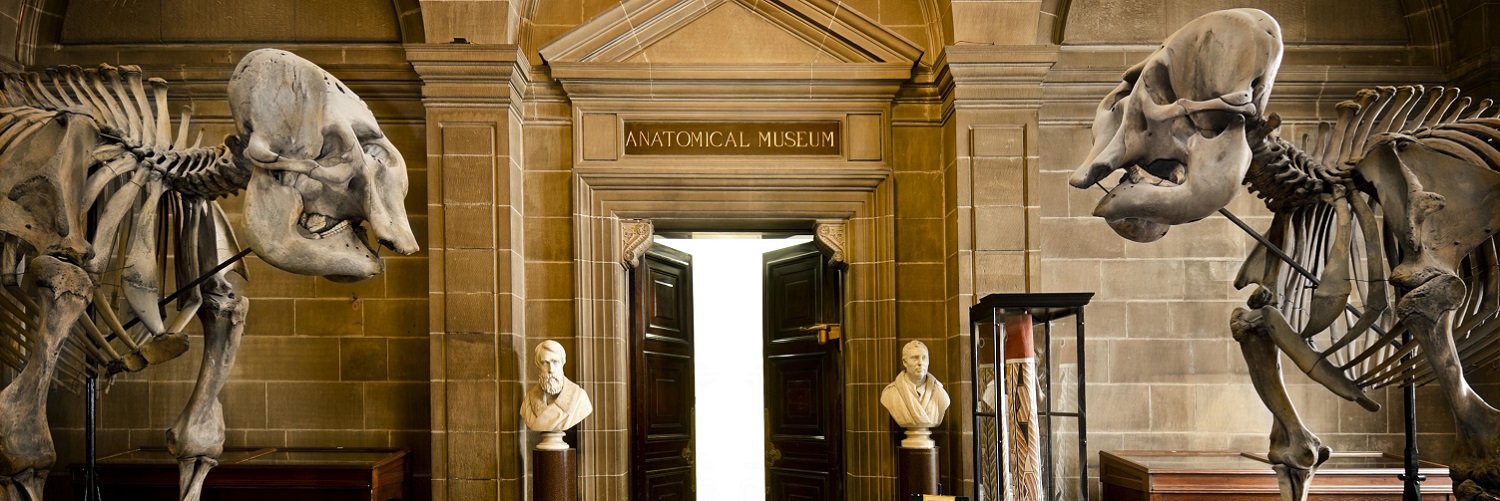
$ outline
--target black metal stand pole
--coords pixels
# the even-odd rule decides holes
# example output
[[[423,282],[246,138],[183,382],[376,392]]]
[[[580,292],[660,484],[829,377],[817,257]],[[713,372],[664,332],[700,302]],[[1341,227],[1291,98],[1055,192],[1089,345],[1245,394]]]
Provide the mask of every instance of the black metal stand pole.
[[[1419,474],[1419,454],[1416,433],[1416,392],[1414,378],[1408,377],[1403,387],[1404,409],[1405,448],[1404,453],[1404,465],[1405,473],[1397,477],[1404,482],[1403,501],[1421,501],[1421,491],[1420,482],[1425,481],[1425,477]],[[1403,344],[1414,342],[1409,331],[1403,333],[1402,340]],[[1409,353],[1402,358],[1403,362],[1409,360],[1413,355]]]
[[[1081,306],[1076,313],[1077,363],[1077,393],[1078,433],[1079,475],[1080,501],[1089,501],[1089,487],[1086,397],[1085,344],[1086,339],[1084,310]]]
[[[85,501],[102,501],[98,485],[96,458],[97,454],[96,446],[97,430],[95,418],[96,414],[97,390],[97,375],[90,375],[85,381],[86,416],[85,444],[86,450],[85,490]]]
[[[171,294],[162,299],[158,303],[158,307],[165,307],[178,297],[192,288],[197,286],[210,278],[214,275],[238,261],[254,250],[248,247],[230,258],[204,273],[192,281],[182,286]],[[140,318],[137,317],[130,320],[123,325],[123,329],[129,329],[140,322]],[[113,333],[105,338],[106,340],[113,339]]]

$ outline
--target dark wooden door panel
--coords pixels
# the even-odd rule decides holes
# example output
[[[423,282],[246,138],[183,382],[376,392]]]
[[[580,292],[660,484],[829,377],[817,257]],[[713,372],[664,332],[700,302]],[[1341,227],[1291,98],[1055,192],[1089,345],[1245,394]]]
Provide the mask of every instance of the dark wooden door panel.
[[[820,343],[818,334],[809,326],[840,323],[840,274],[824,265],[824,257],[811,242],[767,253],[764,257],[764,334],[766,423],[768,448],[767,501],[842,501],[842,384],[837,340]]]
[[[645,402],[649,403],[647,423],[649,438],[671,435],[688,436],[691,429],[691,408],[692,396],[689,392],[693,369],[691,358],[667,353],[645,352],[647,396]]]
[[[828,476],[819,474],[796,470],[777,468],[771,468],[768,474],[768,482],[770,486],[768,493],[771,499],[785,501],[825,501],[831,499],[833,494]]]
[[[646,475],[646,485],[647,499],[654,501],[686,501],[694,499],[693,484],[694,480],[691,468],[672,468],[653,471]]]
[[[798,355],[781,355],[768,357],[767,384],[781,390],[782,398],[766,402],[771,411],[770,431],[774,435],[803,436],[827,436],[825,409],[828,404],[825,390],[827,386],[823,373],[824,362],[822,354],[802,354]]]
[[[631,471],[633,498],[637,501],[695,501],[693,458],[693,409],[694,405],[691,259],[689,255],[656,243],[643,257],[641,265],[632,273],[630,419],[632,458]]]

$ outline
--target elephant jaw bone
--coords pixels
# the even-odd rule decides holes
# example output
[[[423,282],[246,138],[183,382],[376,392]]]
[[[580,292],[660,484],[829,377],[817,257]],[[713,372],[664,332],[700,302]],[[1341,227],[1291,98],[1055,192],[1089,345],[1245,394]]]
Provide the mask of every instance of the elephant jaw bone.
[[[1106,219],[1119,235],[1144,243],[1163,237],[1169,226],[1203,219],[1229,203],[1237,193],[1253,155],[1245,127],[1263,113],[1282,53],[1280,27],[1262,10],[1236,9],[1211,13],[1196,19],[1168,38],[1156,52],[1124,74],[1121,84],[1100,102],[1094,124],[1094,148],[1068,181],[1076,188],[1088,188],[1118,170],[1126,171],[1121,182],[1096,208],[1095,215]]]
[[[365,222],[378,243],[404,255],[419,250],[407,218],[403,200],[409,187],[404,159],[383,133],[366,105],[336,78],[314,64],[285,51],[262,49],[248,54],[235,69],[229,85],[229,101],[240,138],[231,145],[237,161],[252,168],[251,178],[245,199],[247,243],[271,265],[294,273],[325,276],[336,281],[363,280],[381,272],[384,264],[376,251],[365,242]]]
[[[364,237],[365,232],[360,221],[332,220],[323,214],[306,212],[302,194],[287,183],[295,183],[303,176],[290,172],[267,173],[257,170],[250,180],[245,200],[246,230],[247,243],[266,261],[285,271],[307,275],[321,275],[340,282],[357,281],[373,277],[383,271],[383,262]]]
[[[1230,166],[1234,175],[1190,175],[1201,168],[1175,160],[1153,160],[1146,168],[1136,164],[1128,166],[1118,185],[1101,198],[1092,215],[1103,218],[1121,236],[1140,242],[1154,241],[1165,235],[1170,225],[1182,224],[1203,219],[1226,205],[1237,195],[1251,156],[1250,148],[1240,147],[1246,143],[1243,119],[1238,121],[1214,139],[1204,139],[1198,136],[1191,137],[1188,142],[1196,157],[1208,156],[1217,165]]]

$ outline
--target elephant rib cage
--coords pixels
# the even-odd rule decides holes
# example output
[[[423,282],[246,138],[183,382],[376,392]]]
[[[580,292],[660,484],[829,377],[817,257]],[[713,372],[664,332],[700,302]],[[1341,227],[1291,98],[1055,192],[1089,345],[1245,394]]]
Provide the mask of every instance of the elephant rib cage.
[[[173,134],[164,79],[143,79],[139,67],[102,65],[98,68],[62,67],[39,73],[6,73],[0,76],[0,195],[0,210],[55,220],[46,239],[17,228],[13,218],[0,217],[0,377],[0,388],[17,375],[35,350],[41,312],[31,298],[33,290],[25,276],[29,259],[51,254],[85,268],[95,282],[93,313],[80,318],[65,342],[54,380],[67,388],[89,376],[138,370],[181,354],[187,347],[185,330],[203,299],[194,289],[165,312],[159,306],[164,291],[192,280],[240,250],[227,217],[214,201],[242,190],[250,178],[250,169],[233,160],[238,144],[232,137],[222,145],[201,146],[201,134],[189,145],[189,114],[184,109]],[[27,179],[45,179],[49,204],[29,204]],[[70,146],[77,147],[72,162],[58,161]],[[79,140],[68,144],[46,141],[58,135]],[[134,319],[139,325],[127,330],[123,327]],[[243,264],[232,269],[246,277]]]
[[[1416,343],[1399,344],[1404,329],[1391,304],[1402,293],[1387,281],[1392,269],[1402,261],[1402,244],[1381,216],[1380,194],[1352,168],[1376,146],[1402,137],[1481,169],[1500,171],[1500,120],[1490,99],[1476,104],[1453,88],[1405,86],[1359,91],[1355,100],[1340,102],[1335,123],[1318,123],[1295,144],[1272,135],[1258,145],[1246,182],[1275,214],[1266,238],[1319,278],[1314,280],[1297,273],[1259,244],[1243,264],[1235,286],[1259,285],[1250,307],[1274,306],[1302,338],[1302,346],[1282,347],[1304,372],[1319,359],[1332,364],[1346,381],[1362,390],[1400,384],[1410,379],[1417,384],[1431,383],[1436,376]],[[1452,318],[1454,340],[1465,370],[1500,362],[1500,244],[1492,236],[1466,253],[1460,272],[1467,294]],[[1273,117],[1265,129],[1276,129],[1278,120]]]

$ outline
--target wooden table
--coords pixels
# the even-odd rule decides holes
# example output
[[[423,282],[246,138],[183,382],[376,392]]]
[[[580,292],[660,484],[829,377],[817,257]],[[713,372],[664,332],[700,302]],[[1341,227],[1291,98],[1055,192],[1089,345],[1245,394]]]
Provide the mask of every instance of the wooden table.
[[[226,448],[219,466],[212,469],[205,480],[202,501],[248,501],[252,500],[299,501],[383,501],[411,499],[409,491],[411,471],[410,451],[405,449],[249,447],[243,448]],[[163,448],[138,448],[102,457],[97,460],[100,490],[105,499],[155,500],[178,500],[178,466],[174,457]],[[72,468],[73,485],[82,498],[85,467],[74,464]]]
[[[1186,501],[1253,500],[1279,501],[1280,497],[1276,476],[1264,454],[1230,452],[1142,451],[1100,451],[1100,475],[1104,501]],[[1403,484],[1396,476],[1403,472],[1402,459],[1397,455],[1369,452],[1336,453],[1317,470],[1308,493],[1308,501],[1401,501]],[[1422,484],[1423,500],[1446,501],[1454,499],[1447,466],[1422,461],[1420,472],[1428,478]]]

